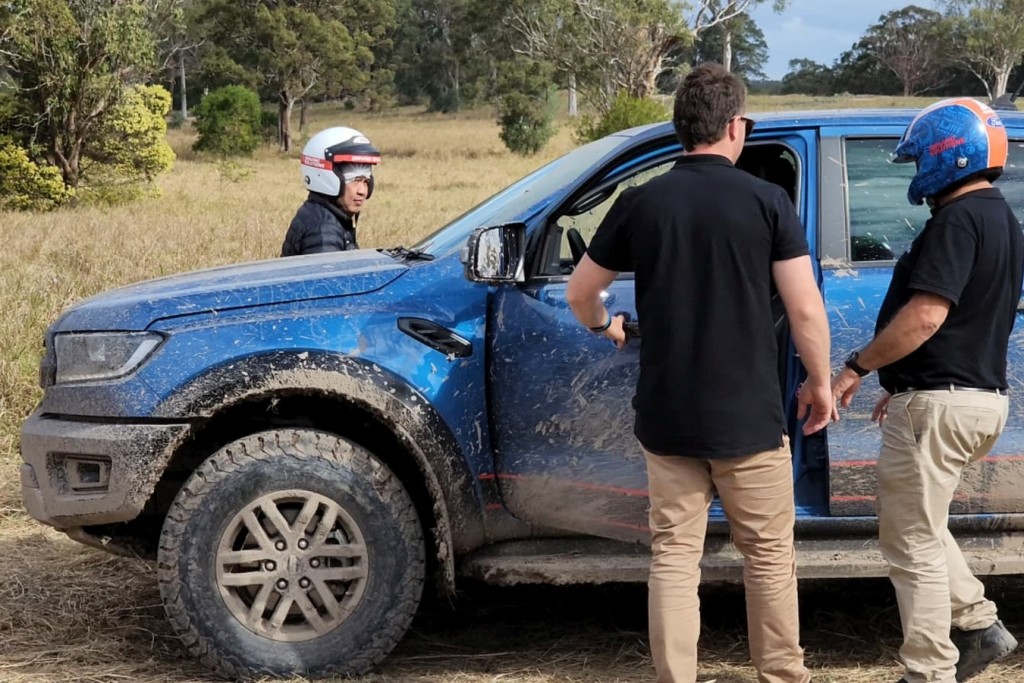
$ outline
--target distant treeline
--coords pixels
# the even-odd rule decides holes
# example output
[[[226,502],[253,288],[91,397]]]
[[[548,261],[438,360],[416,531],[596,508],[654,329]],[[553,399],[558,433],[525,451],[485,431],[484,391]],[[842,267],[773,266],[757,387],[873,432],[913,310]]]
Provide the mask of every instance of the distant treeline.
[[[145,163],[127,164],[132,149],[156,143],[165,100],[156,91],[139,88],[162,86],[171,93],[177,122],[185,121],[204,94],[230,86],[253,91],[268,111],[255,127],[272,129],[283,152],[292,149],[294,119],[303,134],[309,103],[328,99],[377,110],[397,104],[425,104],[432,110],[450,112],[471,106],[494,104],[509,148],[528,153],[538,150],[550,134],[554,91],[568,90],[569,115],[592,117],[579,126],[582,136],[664,115],[648,101],[653,94],[671,92],[696,62],[720,61],[760,90],[786,93],[975,94],[994,98],[1019,85],[1018,67],[1024,52],[1024,0],[940,0],[939,11],[911,5],[885,15],[830,66],[797,58],[779,84],[763,82],[769,47],[750,13],[759,4],[785,14],[789,0],[506,0],[0,0],[0,159],[23,170],[5,174],[31,188],[40,172],[51,181],[54,168],[70,191],[93,181],[122,186],[125,176],[145,182],[170,164],[165,150],[149,150]],[[144,118],[151,123],[138,130],[110,124]],[[0,183],[0,207],[8,189]]]

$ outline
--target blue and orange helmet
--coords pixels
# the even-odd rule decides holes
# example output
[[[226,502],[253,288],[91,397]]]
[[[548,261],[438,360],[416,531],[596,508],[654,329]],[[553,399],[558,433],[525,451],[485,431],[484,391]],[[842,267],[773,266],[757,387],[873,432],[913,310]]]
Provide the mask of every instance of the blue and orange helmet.
[[[918,205],[973,177],[984,177],[993,181],[1001,174],[1007,160],[1008,144],[1006,131],[1000,118],[990,107],[972,98],[953,98],[938,102],[921,111],[908,126],[894,152],[894,162],[899,163],[916,162],[917,171],[907,191],[910,203]]]

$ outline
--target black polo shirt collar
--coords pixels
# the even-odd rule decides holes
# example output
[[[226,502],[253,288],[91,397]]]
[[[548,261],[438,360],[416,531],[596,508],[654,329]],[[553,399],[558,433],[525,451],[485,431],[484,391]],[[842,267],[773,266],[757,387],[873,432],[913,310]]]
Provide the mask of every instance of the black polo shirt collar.
[[[684,154],[678,161],[678,165],[683,166],[713,165],[718,166],[728,166],[732,167],[735,165],[728,158],[718,154],[708,153]]]
[[[954,205],[967,198],[972,197],[987,199],[1005,199],[999,188],[993,186],[988,188],[982,188],[965,193],[942,205],[942,206],[933,208],[931,212],[933,216],[940,211]]]

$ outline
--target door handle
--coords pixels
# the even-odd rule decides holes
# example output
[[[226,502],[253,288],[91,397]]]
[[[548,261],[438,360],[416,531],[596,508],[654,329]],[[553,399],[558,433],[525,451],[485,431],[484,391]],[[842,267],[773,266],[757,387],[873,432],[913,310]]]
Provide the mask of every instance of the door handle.
[[[620,311],[613,314],[613,317],[618,316],[622,316],[624,320],[623,328],[626,335],[627,341],[632,338],[637,338],[641,337],[641,332],[639,322],[632,319],[631,313],[624,311]]]

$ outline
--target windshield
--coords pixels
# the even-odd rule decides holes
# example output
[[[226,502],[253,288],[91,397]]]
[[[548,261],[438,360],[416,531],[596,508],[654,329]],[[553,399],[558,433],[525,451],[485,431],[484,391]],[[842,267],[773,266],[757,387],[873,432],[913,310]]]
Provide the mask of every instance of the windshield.
[[[585,145],[553,161],[528,175],[484,201],[422,241],[412,248],[440,257],[462,247],[471,232],[477,228],[527,220],[564,195],[566,190],[609,153],[625,141],[624,137],[610,136]]]

